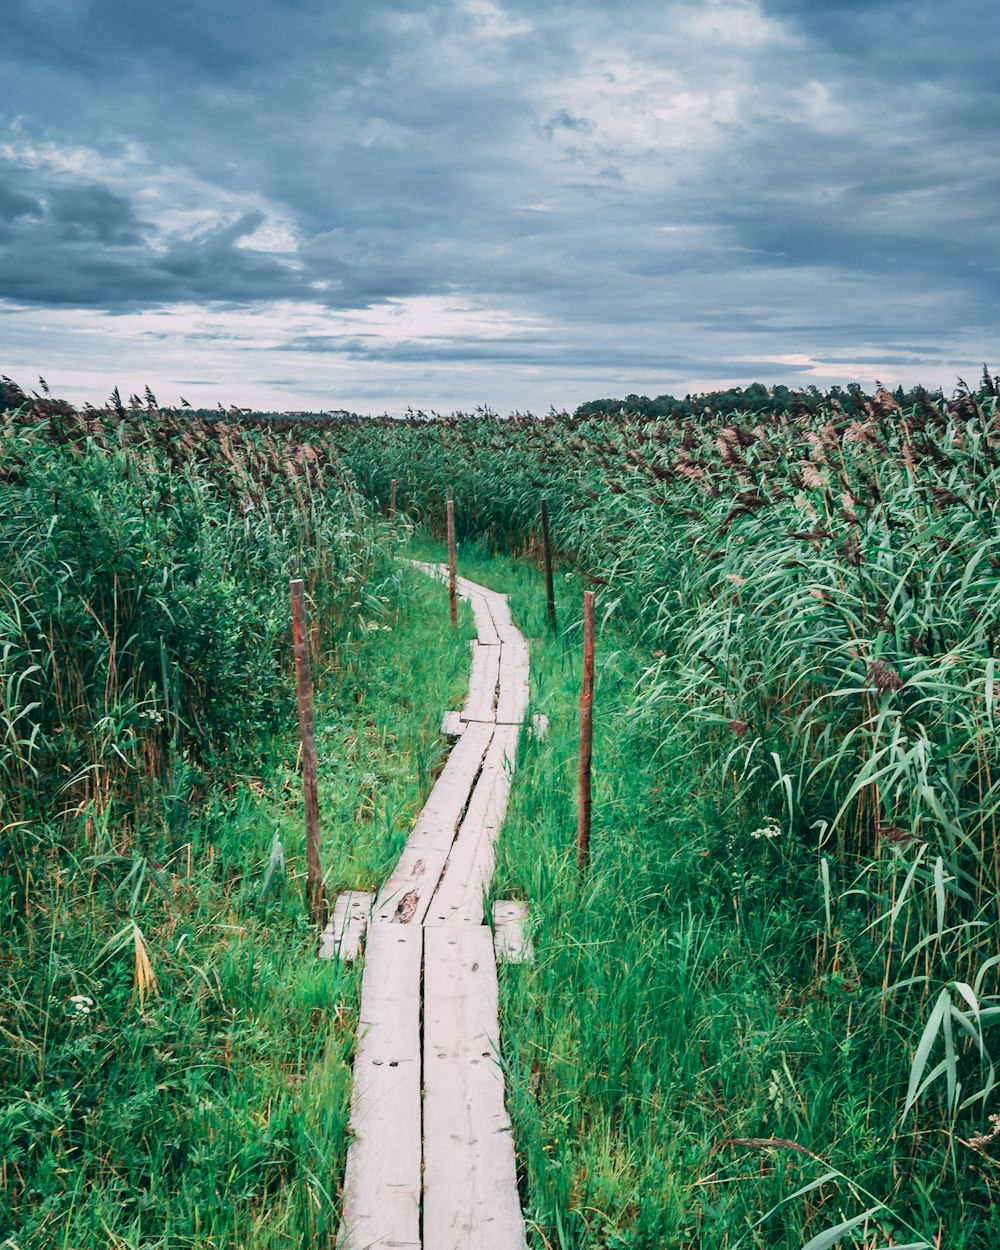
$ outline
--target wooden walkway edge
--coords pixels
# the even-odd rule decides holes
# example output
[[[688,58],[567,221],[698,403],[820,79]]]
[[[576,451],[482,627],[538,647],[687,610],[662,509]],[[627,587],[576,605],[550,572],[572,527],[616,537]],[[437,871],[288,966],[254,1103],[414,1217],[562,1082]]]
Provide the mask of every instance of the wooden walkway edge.
[[[507,807],[519,736],[529,702],[529,647],[512,622],[506,597],[460,577],[457,594],[470,602],[477,628],[468,697],[460,718],[463,728],[392,873],[375,898],[352,894],[341,906],[325,937],[322,954],[353,953],[368,921],[359,1030],[354,1065],[350,1129],[338,1250],[525,1250],[526,1238],[517,1185],[516,1160],[500,1062],[496,951],[531,949],[504,936],[496,947],[483,910],[494,865],[494,845]],[[447,582],[447,567],[412,562],[426,573]],[[523,919],[523,905],[504,904]]]

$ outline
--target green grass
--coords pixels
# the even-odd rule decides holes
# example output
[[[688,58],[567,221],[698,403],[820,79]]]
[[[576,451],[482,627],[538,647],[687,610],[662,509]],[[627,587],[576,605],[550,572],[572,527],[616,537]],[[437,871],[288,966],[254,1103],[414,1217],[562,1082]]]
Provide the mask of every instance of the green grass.
[[[144,856],[114,854],[114,808],[95,826],[33,822],[10,832],[39,843],[16,928],[2,899],[3,948],[0,1077],[5,1093],[0,1103],[0,1243],[19,1249],[333,1246],[338,1222],[360,969],[314,959],[315,939],[305,916],[301,784],[295,768],[296,736],[288,731],[261,745],[252,766],[214,786],[189,810],[183,843],[149,839]],[[324,860],[329,890],[371,887],[394,860],[447,747],[438,732],[441,710],[453,703],[467,678],[467,646],[450,635],[446,601],[427,578],[403,568],[383,586],[370,586],[358,627],[316,671]],[[284,841],[286,873],[261,896],[274,832]]]
[[[987,1250],[1000,1232],[991,1204],[995,1173],[987,1157],[917,1119],[898,1131],[913,1059],[909,1035],[881,992],[882,969],[863,909],[838,889],[828,921],[819,856],[791,840],[780,802],[772,810],[779,837],[753,836],[752,808],[718,791],[670,717],[636,710],[636,690],[650,657],[614,612],[599,629],[595,710],[593,863],[584,883],[578,880],[574,848],[582,583],[559,578],[560,637],[546,636],[542,582],[537,570],[467,543],[458,557],[461,573],[510,594],[515,619],[532,642],[533,708],[550,716],[550,733],[542,742],[525,741],[501,842],[493,896],[529,898],[535,927],[536,963],[501,971],[502,1022],[508,1089],[532,1247],[572,1250],[734,1247],[798,1250],[811,1238],[877,1208],[836,1243],[877,1248],[923,1242],[964,1250]],[[977,1066],[966,1052],[959,1061],[971,1089]],[[677,688],[673,712],[684,715],[683,689]]]
[[[695,419],[655,420],[629,413],[368,423],[340,434],[340,453],[370,497],[381,500],[394,476],[401,508],[440,530],[445,491],[453,491],[460,530],[480,550],[537,555],[538,501],[546,496],[561,558],[599,587],[600,649],[594,868],[579,899],[572,866],[576,677],[567,683],[564,644],[536,648],[540,698],[565,708],[541,753],[545,774],[515,800],[511,838],[506,889],[539,897],[541,951],[553,941],[552,961],[520,975],[537,993],[511,1007],[512,1036],[530,1030],[511,1060],[525,1090],[520,1132],[539,1245],[864,1245],[867,1250],[923,1242],[969,1250],[995,1245],[1000,1143],[997,1079],[1000,744],[995,726],[999,596],[1000,416],[993,384],[981,393],[901,404],[884,392],[851,408],[803,401],[790,413],[703,412]]]
[[[318,626],[324,835],[330,888],[374,886],[391,866],[443,753],[437,721],[464,688],[469,622],[451,639],[441,587],[391,567],[394,531],[365,508],[343,466],[375,502],[397,477],[401,509],[439,531],[447,488],[459,504],[461,572],[511,594],[514,616],[532,643],[534,709],[551,717],[549,737],[524,740],[493,891],[532,900],[537,962],[501,973],[505,1060],[532,1250],[895,1248],[987,1250],[1000,1242],[994,1026],[1000,1014],[996,947],[1000,765],[995,719],[1000,555],[1000,422],[994,394],[899,406],[887,395],[860,407],[663,422],[627,417],[371,422],[307,430],[190,424],[175,413],[6,413],[0,481],[0,542],[17,577],[0,580],[0,901],[2,932],[0,1237],[26,1248],[333,1244],[359,974],[313,962],[302,894],[302,848],[285,622],[287,576],[306,567]],[[581,883],[574,855],[581,575],[599,587],[593,862]],[[549,639],[537,569],[536,506],[546,493],[564,566],[558,584],[561,633]],[[260,896],[276,830],[288,856],[281,885]]]

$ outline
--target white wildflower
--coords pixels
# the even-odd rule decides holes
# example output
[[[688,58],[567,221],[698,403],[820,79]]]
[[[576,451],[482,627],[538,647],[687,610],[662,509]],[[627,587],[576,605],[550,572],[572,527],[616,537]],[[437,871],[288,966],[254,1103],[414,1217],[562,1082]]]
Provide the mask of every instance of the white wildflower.
[[[93,1009],[95,1005],[94,1000],[88,996],[79,994],[70,997],[68,1000],[70,1011],[79,1014],[89,1014]]]
[[[782,831],[780,825],[772,819],[759,828],[751,831],[750,837],[756,840],[763,839],[773,839],[781,836]]]

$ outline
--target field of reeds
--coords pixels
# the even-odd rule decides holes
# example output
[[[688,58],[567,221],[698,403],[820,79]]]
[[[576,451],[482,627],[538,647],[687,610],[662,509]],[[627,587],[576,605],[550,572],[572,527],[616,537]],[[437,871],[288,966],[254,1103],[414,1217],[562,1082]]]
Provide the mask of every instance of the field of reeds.
[[[606,692],[619,710],[604,726],[605,789],[592,895],[585,909],[550,881],[560,906],[545,916],[557,950],[536,972],[537,995],[512,999],[510,1023],[527,1070],[520,1136],[538,1147],[528,1193],[554,1194],[541,1244],[798,1246],[841,1226],[838,1244],[988,1247],[997,1243],[998,922],[1000,870],[996,659],[1000,630],[1000,387],[990,384],[949,401],[922,395],[905,408],[886,391],[850,406],[801,403],[795,411],[655,419],[620,411],[531,419],[458,418],[364,423],[343,436],[339,452],[363,490],[384,503],[394,478],[399,506],[438,528],[449,486],[471,550],[538,555],[538,501],[546,496],[564,569],[598,590],[607,659]],[[521,792],[532,813],[508,835],[529,840],[532,861],[568,848],[573,830]],[[528,1091],[560,1087],[559,1117],[546,1125]],[[509,888],[538,893],[522,861]],[[582,1142],[607,1140],[602,1172]],[[653,1170],[645,1164],[659,1132],[668,1138]],[[578,1023],[578,1037],[566,1030],[555,998]],[[572,601],[564,622],[573,638],[580,607]]]
[[[304,904],[286,602],[288,577],[308,578],[326,755],[324,825],[331,886],[369,887],[387,867],[443,750],[433,718],[452,703],[467,658],[446,631],[446,605],[390,559],[412,527],[424,527],[411,553],[439,559],[447,492],[455,493],[462,572],[506,592],[532,648],[534,706],[551,717],[549,737],[525,743],[501,847],[496,895],[531,900],[537,961],[502,974],[505,1058],[531,1250],[823,1250],[833,1247],[987,1250],[1000,1242],[1000,1124],[995,1072],[1000,1052],[997,646],[1000,639],[1000,385],[989,376],[956,396],[798,396],[784,409],[589,405],[577,414],[288,423],[160,410],[152,398],[78,413],[52,400],[11,403],[0,420],[0,806],[4,981],[0,1189],[0,1235],[19,1248],[334,1245],[357,973],[312,965]],[[573,856],[580,608],[583,587],[599,592],[593,864],[581,883]],[[559,632],[548,634],[539,571],[539,503],[545,497],[557,550]],[[287,854],[282,887],[264,889],[276,829]],[[386,524],[392,482],[399,516]]]
[[[292,576],[307,581],[321,761],[321,816],[328,886],[373,886],[394,860],[445,747],[437,733],[441,707],[460,689],[466,657],[447,629],[447,607],[428,600],[425,579],[405,578],[393,561],[398,534],[372,513],[343,473],[322,429],[238,426],[223,414],[204,420],[136,401],[83,412],[44,397],[28,402],[8,385],[0,427],[0,1245],[18,1250],[332,1245],[336,1235],[357,1002],[358,970],[317,961],[304,898],[305,860],[288,590]]]

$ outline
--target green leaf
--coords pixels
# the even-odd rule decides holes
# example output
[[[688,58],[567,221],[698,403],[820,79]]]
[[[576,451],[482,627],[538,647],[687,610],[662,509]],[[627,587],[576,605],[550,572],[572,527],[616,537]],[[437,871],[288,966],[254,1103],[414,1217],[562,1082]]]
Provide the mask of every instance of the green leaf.
[[[929,1056],[938,1032],[942,1024],[946,1010],[950,1007],[950,987],[941,991],[921,1036],[912,1064],[906,1101],[902,1117],[904,1121],[914,1103]]]
[[[861,1225],[877,1212],[884,1208],[880,1205],[871,1208],[861,1214],[819,1234],[803,1246],[800,1250],[826,1250],[841,1240],[845,1235]]]

